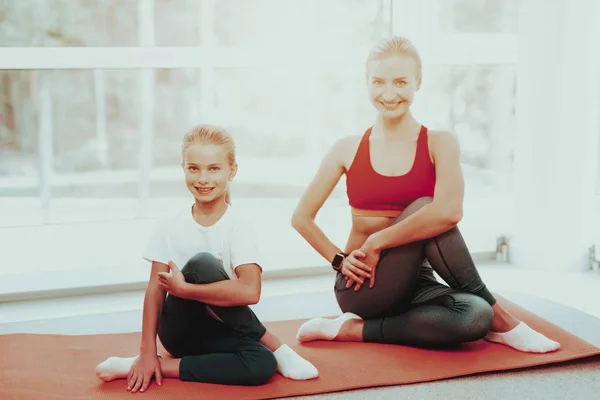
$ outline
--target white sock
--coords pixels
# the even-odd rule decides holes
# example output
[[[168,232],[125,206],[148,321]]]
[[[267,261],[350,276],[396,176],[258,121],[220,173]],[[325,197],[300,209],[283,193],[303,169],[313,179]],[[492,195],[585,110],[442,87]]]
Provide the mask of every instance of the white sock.
[[[97,376],[102,380],[107,382],[116,379],[122,379],[126,378],[133,363],[137,357],[126,358],[116,357],[110,357],[104,361],[97,366],[95,371]]]
[[[283,343],[274,353],[278,365],[277,370],[280,374],[287,378],[294,380],[306,380],[318,377],[319,373],[315,366],[303,358],[287,345]]]
[[[316,340],[333,340],[337,335],[341,327],[347,320],[354,319],[363,319],[355,314],[347,312],[334,319],[314,318],[302,324],[297,333],[297,339],[301,342],[306,342]]]
[[[560,344],[548,338],[532,329],[522,321],[517,326],[510,331],[501,333],[497,332],[489,332],[485,337],[486,340],[506,345],[522,352],[543,353],[554,351],[560,348]]]

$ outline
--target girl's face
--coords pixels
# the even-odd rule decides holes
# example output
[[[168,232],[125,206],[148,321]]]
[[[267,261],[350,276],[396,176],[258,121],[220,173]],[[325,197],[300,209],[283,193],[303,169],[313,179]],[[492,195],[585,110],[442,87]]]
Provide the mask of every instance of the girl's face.
[[[230,166],[227,157],[227,150],[222,146],[197,142],[189,145],[185,150],[182,165],[184,170],[186,185],[194,197],[197,202],[208,203],[224,199],[228,189],[229,182],[232,181],[237,171],[237,165]]]
[[[367,78],[368,80],[368,91],[371,102],[381,115],[385,118],[393,119],[398,118],[405,114],[408,110],[420,85],[420,79],[417,78],[418,66],[412,55],[394,54],[380,59],[369,62]]]

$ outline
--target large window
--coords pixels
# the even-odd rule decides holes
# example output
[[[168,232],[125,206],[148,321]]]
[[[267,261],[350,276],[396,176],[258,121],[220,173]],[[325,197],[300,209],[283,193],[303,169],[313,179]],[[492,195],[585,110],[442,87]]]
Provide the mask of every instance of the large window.
[[[510,195],[514,121],[517,3],[512,1],[370,0],[187,0],[183,1],[153,0],[86,1],[80,0],[9,0],[0,4],[0,154],[0,243],[5,243],[0,274],[41,271],[115,270],[122,267],[136,269],[141,280],[147,278],[147,267],[138,255],[154,220],[166,210],[190,201],[182,180],[179,153],[181,136],[189,127],[200,122],[219,123],[230,130],[237,142],[240,171],[232,186],[233,203],[260,220],[258,236],[271,269],[291,269],[326,264],[290,227],[290,214],[328,148],[341,136],[363,133],[375,116],[366,96],[363,64],[370,46],[391,33],[405,34],[417,44],[424,60],[424,82],[414,107],[417,117],[431,128],[452,130],[460,137],[467,188],[466,213],[461,227],[472,252],[494,252],[497,237],[510,231],[509,209],[502,206]],[[339,246],[343,246],[351,222],[343,181],[318,216],[318,223]]]

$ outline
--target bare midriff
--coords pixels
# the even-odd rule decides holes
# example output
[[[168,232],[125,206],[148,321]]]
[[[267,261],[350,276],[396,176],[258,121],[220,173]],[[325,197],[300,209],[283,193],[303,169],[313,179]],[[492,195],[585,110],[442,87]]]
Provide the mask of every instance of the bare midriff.
[[[369,209],[362,209],[351,207],[351,212],[353,216],[374,217],[381,217],[396,218],[400,214],[402,210],[391,210]]]
[[[352,215],[352,225],[349,237],[344,252],[349,253],[354,250],[359,249],[365,242],[370,235],[374,233],[382,230],[390,226],[394,220],[396,216],[376,216],[358,215],[354,213]]]

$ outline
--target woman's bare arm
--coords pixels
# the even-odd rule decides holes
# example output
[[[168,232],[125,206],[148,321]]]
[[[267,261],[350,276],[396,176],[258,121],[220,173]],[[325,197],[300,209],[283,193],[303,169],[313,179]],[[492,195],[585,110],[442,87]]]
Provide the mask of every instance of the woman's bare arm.
[[[407,218],[400,222],[373,234],[368,238],[363,248],[378,251],[408,243],[433,237],[447,231],[453,227],[461,220],[464,195],[464,182],[460,162],[460,147],[457,138],[448,132],[430,132],[429,139],[432,143],[431,150],[436,172],[436,184],[432,203],[426,205]]]
[[[297,232],[320,254],[327,260],[331,262],[336,254],[342,251],[328,238],[315,222],[316,215],[339,181],[345,170],[343,156],[347,150],[349,138],[344,138],[335,143],[325,156],[315,176],[306,189],[295,210],[292,217],[292,225]]]

